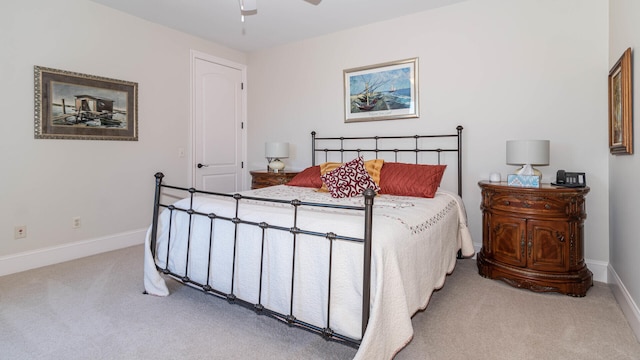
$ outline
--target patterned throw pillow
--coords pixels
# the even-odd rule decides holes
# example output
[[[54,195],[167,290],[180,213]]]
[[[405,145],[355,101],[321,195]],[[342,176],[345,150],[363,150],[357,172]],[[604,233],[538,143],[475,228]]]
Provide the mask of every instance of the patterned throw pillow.
[[[367,171],[377,185],[379,185],[380,181],[380,173],[382,166],[383,168],[384,160],[382,159],[373,159],[364,161],[364,166]],[[320,175],[323,175],[343,165],[343,163],[337,162],[326,162],[321,164],[320,165]],[[323,183],[319,191],[323,192],[327,192],[329,191],[326,185]]]
[[[364,166],[364,162],[362,157],[358,157],[327,173],[321,176],[322,181],[326,184],[332,197],[339,198],[351,197],[361,195],[366,189],[370,188],[378,192],[380,189],[366,170]]]

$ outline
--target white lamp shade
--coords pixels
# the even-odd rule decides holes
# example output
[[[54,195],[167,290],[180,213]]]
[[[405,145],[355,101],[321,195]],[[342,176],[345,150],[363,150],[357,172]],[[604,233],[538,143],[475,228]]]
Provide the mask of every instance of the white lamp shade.
[[[506,142],[506,163],[510,165],[549,165],[550,141],[548,140],[511,140]]]
[[[270,158],[275,158],[279,159],[284,158],[288,158],[289,154],[289,143],[285,142],[267,142],[265,145],[265,157]]]

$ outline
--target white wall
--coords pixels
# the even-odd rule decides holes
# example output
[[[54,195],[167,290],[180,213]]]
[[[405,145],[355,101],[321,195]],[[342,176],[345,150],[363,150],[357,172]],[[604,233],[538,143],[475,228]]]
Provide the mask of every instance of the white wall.
[[[588,218],[585,225],[585,257],[605,269],[609,258],[607,111],[607,0],[472,0],[461,3],[250,54],[249,63],[249,166],[256,169],[264,167],[263,147],[265,141],[275,140],[292,142],[292,155],[286,162],[289,168],[303,169],[310,164],[310,133],[313,129],[326,136],[349,134],[422,134],[454,131],[456,125],[463,124],[465,156],[463,194],[475,243],[479,247],[481,242],[480,192],[476,181],[487,178],[491,171],[500,171],[504,176],[514,169],[505,164],[505,141],[509,139],[551,139],[551,165],[542,169],[546,183],[554,179],[556,170],[585,171],[591,191],[587,199]],[[342,70],[351,68],[413,57],[419,57],[420,118],[414,119],[344,124]]]
[[[635,232],[637,192],[633,192],[633,179],[638,175],[637,156],[609,156],[607,146],[606,73],[625,48],[639,43],[639,3],[631,0],[604,0],[475,0],[267,50],[249,56],[142,20],[85,0],[21,0],[0,4],[0,200],[0,273],[24,266],[23,259],[32,258],[40,265],[102,249],[115,248],[129,241],[139,242],[151,216],[153,172],[165,171],[168,183],[187,184],[189,166],[186,158],[179,158],[177,148],[189,149],[189,51],[193,49],[243,64],[249,62],[249,169],[264,169],[263,142],[277,140],[292,142],[292,157],[286,160],[289,168],[302,169],[310,164],[310,130],[326,135],[351,134],[403,134],[449,132],[458,124],[464,125],[465,168],[464,196],[476,246],[481,243],[478,181],[494,170],[505,175],[513,169],[505,164],[504,144],[507,139],[542,138],[551,140],[551,165],[542,169],[548,182],[559,168],[586,172],[590,188],[587,207],[585,254],[591,264],[608,264],[620,288],[616,294],[639,335],[640,268],[634,256],[640,252]],[[33,65],[139,82],[139,142],[35,140],[33,135]],[[420,119],[344,124],[343,119],[343,90],[342,73],[344,69],[414,57],[419,57]],[[27,225],[27,239],[13,240],[14,225]],[[71,218],[81,216],[82,229],[71,230]]]
[[[0,4],[0,75],[0,114],[0,156],[3,174],[0,178],[0,260],[30,252],[95,239],[107,242],[124,233],[139,234],[150,222],[153,172],[164,171],[171,183],[186,184],[189,163],[178,155],[178,147],[189,149],[189,49],[193,49],[248,65],[249,168],[264,168],[263,143],[269,140],[286,140],[293,144],[292,158],[287,159],[288,167],[302,169],[310,163],[309,132],[313,129],[324,135],[347,134],[406,134],[451,131],[459,124],[465,126],[465,179],[463,192],[476,245],[481,243],[478,181],[494,170],[506,175],[512,169],[504,163],[504,141],[519,138],[551,139],[551,165],[542,169],[548,182],[557,169],[585,171],[590,188],[584,255],[592,264],[609,262],[609,187],[606,113],[606,74],[612,57],[607,58],[607,0],[474,0],[250,54],[248,61],[246,55],[142,20],[85,0],[29,0]],[[139,142],[48,140],[33,140],[33,65],[139,82]],[[420,119],[344,124],[343,119],[343,90],[342,73],[344,69],[413,57],[419,57]],[[27,239],[13,240],[14,225],[27,225]],[[630,228],[611,233],[617,238],[631,239]],[[83,228],[71,230],[71,218],[81,216]],[[612,174],[632,167],[612,164]],[[626,272],[627,261],[620,263],[620,274]],[[611,197],[622,197],[614,188]],[[626,161],[618,156],[611,161]]]
[[[640,254],[640,239],[638,235],[638,209],[637,205],[640,201],[640,192],[636,190],[636,181],[640,173],[640,159],[637,154],[640,150],[638,139],[638,123],[636,122],[634,132],[635,144],[634,155],[615,156],[610,155],[609,159],[610,203],[609,211],[610,225],[610,268],[613,274],[614,282],[614,293],[640,341],[640,311],[637,306],[640,302],[640,262],[637,258]],[[631,47],[634,52],[632,56],[633,82],[633,101],[635,105],[636,119],[640,102],[640,89],[637,69],[640,69],[640,62],[637,55],[637,50],[640,45],[640,3],[636,0],[610,0],[609,26],[610,30],[608,59],[610,68],[614,65],[626,49]]]
[[[96,240],[100,242],[116,241],[118,234],[135,234],[133,241],[142,242],[142,232],[150,223],[155,171],[165,171],[168,181],[186,185],[188,172],[187,158],[178,158],[178,147],[189,149],[189,100],[190,48],[241,63],[247,63],[244,54],[125,14],[86,0],[22,0],[2,2],[0,6],[0,167],[0,275],[3,261],[21,265],[23,255],[36,253],[45,249],[65,248],[75,243]],[[138,142],[34,139],[34,65],[136,82],[139,87],[139,138]],[[14,225],[27,225],[27,239],[13,240]],[[75,230],[71,226],[71,218],[81,216],[82,228]],[[39,260],[44,264],[59,252],[42,253]],[[111,246],[103,244],[102,250]]]

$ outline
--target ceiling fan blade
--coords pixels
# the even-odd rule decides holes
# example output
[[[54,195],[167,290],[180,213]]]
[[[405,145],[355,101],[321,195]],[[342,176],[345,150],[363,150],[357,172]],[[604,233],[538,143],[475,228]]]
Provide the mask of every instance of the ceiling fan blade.
[[[248,11],[257,10],[257,0],[240,0],[240,4],[243,9],[244,10]]]
[[[240,9],[241,17],[242,22],[244,22],[244,16],[248,16],[257,14],[257,0],[239,0]]]
[[[306,1],[308,3],[313,4],[311,5],[316,5],[321,4],[319,3],[323,0],[303,0]]]
[[[241,15],[246,16],[253,15],[257,14],[257,9],[246,10],[242,10],[241,8]]]

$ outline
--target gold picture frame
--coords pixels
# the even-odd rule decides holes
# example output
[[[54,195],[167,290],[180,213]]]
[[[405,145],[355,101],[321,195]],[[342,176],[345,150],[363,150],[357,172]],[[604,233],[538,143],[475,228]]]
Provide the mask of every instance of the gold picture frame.
[[[35,115],[34,128],[34,138],[40,139],[114,140],[138,141],[137,105],[138,83],[42,67],[34,66],[34,111]]]
[[[343,70],[344,87],[345,123],[354,122],[380,120],[415,118],[419,117],[418,96],[418,58],[413,58],[402,60]]]
[[[631,59],[632,53],[631,48],[628,48],[612,68],[609,73],[608,82],[608,100],[609,122],[609,142],[610,154],[617,155],[633,154],[633,127],[632,122],[633,118],[632,99],[632,64]]]

